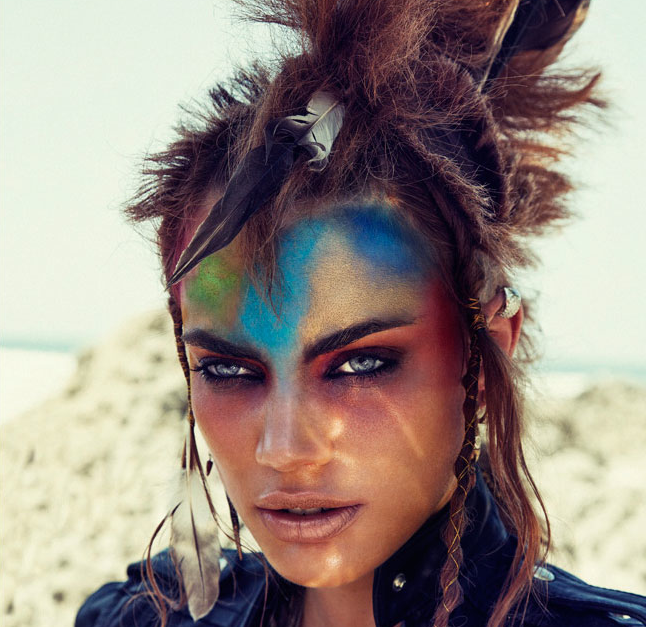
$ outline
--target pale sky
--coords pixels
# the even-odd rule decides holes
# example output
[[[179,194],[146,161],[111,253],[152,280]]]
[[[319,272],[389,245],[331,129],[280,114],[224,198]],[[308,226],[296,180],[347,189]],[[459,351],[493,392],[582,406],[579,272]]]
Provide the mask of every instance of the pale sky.
[[[209,86],[230,73],[231,60],[242,61],[268,40],[262,28],[234,23],[226,13],[227,2],[209,0],[3,0],[0,4],[1,117],[0,122],[0,209],[3,215],[0,236],[0,341],[64,343],[80,346],[97,340],[134,313],[163,306],[164,299],[153,249],[120,217],[120,207],[135,183],[138,164],[146,151],[163,145],[179,112],[178,105],[204,96]],[[646,3],[642,0],[592,0],[589,18],[571,46],[569,56],[574,63],[599,65],[606,71],[605,87],[614,104],[608,127],[600,126],[586,138],[570,168],[584,186],[573,200],[581,220],[539,248],[545,264],[539,272],[523,279],[521,285],[541,292],[538,314],[543,329],[546,363],[627,364],[646,368],[646,208],[641,187],[646,175],[640,154],[646,143],[646,88],[644,84]]]

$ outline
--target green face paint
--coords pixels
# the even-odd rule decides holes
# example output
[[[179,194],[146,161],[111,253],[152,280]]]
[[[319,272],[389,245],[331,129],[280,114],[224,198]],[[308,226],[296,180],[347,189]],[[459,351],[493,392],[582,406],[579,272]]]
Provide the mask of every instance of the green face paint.
[[[198,267],[196,275],[187,282],[187,295],[192,304],[225,322],[233,322],[237,316],[243,273],[222,255],[216,254],[208,257],[202,261]]]

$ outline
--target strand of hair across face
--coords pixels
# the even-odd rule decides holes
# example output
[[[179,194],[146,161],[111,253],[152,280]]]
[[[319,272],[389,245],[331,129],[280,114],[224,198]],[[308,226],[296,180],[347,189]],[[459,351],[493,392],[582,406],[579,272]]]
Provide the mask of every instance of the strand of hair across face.
[[[458,579],[463,557],[461,543],[462,534],[466,524],[465,501],[475,482],[474,452],[478,421],[477,414],[478,381],[480,369],[481,355],[479,344],[479,333],[486,328],[486,321],[480,309],[479,299],[470,299],[468,306],[471,317],[470,336],[470,355],[466,372],[462,381],[466,394],[463,406],[463,412],[465,424],[465,433],[461,449],[455,464],[454,470],[457,481],[457,486],[451,499],[449,518],[442,535],[447,548],[447,557],[440,573],[441,599],[437,607],[433,621],[434,627],[447,627],[451,612],[462,602],[462,589]]]
[[[191,408],[190,369],[183,340],[182,341],[183,325],[180,309],[174,298],[170,297],[168,306],[173,322],[174,334],[179,362],[180,362],[186,381],[187,387],[187,401],[188,405],[189,421],[193,420]]]

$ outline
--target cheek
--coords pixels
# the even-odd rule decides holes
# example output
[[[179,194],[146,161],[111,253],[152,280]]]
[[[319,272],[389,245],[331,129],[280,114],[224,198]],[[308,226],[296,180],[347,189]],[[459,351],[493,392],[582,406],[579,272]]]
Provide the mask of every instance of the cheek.
[[[215,394],[207,382],[198,374],[192,372],[191,381],[191,404],[196,422],[210,450],[215,458],[217,466],[223,474],[229,474],[247,465],[255,458],[255,434],[260,412],[258,408],[262,395],[260,390],[247,390],[243,393],[228,392]]]
[[[313,408],[315,414],[328,425],[338,424],[338,429],[332,429],[339,440],[339,445],[355,451],[359,458],[362,450],[374,448],[382,459],[387,457],[402,460],[414,459],[424,461],[446,456],[443,451],[448,451],[449,457],[454,460],[463,436],[463,424],[461,409],[465,393],[460,384],[454,381],[450,389],[443,385],[435,386],[433,380],[420,374],[407,381],[400,377],[381,387],[349,389],[335,395],[326,394]]]
[[[418,408],[419,426],[419,441],[428,450],[433,452],[443,465],[449,464],[451,474],[464,437],[464,418],[462,410],[465,394],[462,379],[464,371],[464,347],[461,332],[455,322],[455,318],[436,320],[436,324],[429,326],[419,344],[419,350],[416,356],[415,375],[411,376],[409,388],[407,392],[410,405]]]
[[[399,374],[386,383],[369,386],[346,387],[332,392],[328,390],[318,396],[311,413],[327,425],[329,435],[335,437],[338,450],[357,463],[368,462],[384,468],[391,464],[410,469],[412,474],[420,472],[418,464],[437,473],[443,466],[451,471],[463,437],[463,422],[461,409],[465,394],[460,382],[459,368],[446,369],[431,367],[416,356],[411,359]]]

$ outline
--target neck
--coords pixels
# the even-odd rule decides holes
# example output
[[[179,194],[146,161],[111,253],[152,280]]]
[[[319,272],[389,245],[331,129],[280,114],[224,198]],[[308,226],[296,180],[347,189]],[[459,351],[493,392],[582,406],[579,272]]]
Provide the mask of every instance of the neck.
[[[373,573],[372,572],[362,578],[345,585],[332,588],[308,588],[305,594],[302,627],[375,627],[375,622],[373,617],[372,596]]]

